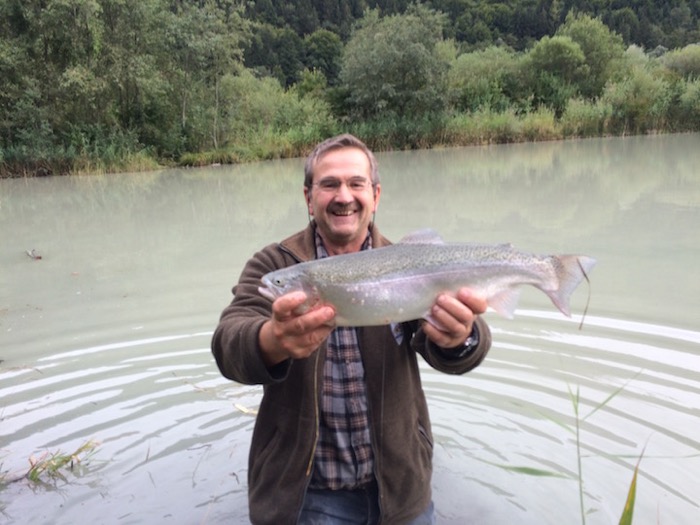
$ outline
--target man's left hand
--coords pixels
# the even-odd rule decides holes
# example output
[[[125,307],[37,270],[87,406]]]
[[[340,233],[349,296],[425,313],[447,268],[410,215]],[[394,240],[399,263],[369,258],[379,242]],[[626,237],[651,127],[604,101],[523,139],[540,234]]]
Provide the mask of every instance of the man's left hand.
[[[427,337],[437,345],[443,348],[454,348],[462,346],[471,334],[474,321],[477,315],[484,313],[487,308],[487,302],[485,297],[474,292],[468,288],[461,288],[456,295],[440,293],[430,311],[430,315],[435,324],[428,322],[424,323],[423,329]]]

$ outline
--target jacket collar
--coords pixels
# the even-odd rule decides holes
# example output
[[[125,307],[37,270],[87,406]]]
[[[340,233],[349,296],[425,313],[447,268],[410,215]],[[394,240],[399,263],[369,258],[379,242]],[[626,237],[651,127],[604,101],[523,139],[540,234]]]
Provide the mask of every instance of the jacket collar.
[[[315,259],[316,253],[314,233],[316,225],[313,219],[305,229],[280,242],[281,247],[299,262],[303,262]],[[381,234],[373,222],[370,226],[373,247],[377,248],[390,245],[392,243]]]

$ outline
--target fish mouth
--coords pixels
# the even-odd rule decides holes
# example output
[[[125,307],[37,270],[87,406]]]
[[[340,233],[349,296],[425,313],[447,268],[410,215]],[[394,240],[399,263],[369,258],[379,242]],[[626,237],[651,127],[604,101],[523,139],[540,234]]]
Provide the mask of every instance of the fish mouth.
[[[276,296],[268,287],[264,286],[259,286],[258,289],[259,293],[264,297],[270,300],[270,301],[274,301],[276,298]]]

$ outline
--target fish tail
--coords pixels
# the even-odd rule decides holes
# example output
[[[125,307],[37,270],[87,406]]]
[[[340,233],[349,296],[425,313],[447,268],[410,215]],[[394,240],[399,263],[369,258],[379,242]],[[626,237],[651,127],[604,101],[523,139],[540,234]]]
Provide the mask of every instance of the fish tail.
[[[575,255],[561,255],[551,257],[558,283],[557,289],[546,292],[557,308],[568,317],[571,317],[570,306],[570,297],[573,292],[584,279],[588,281],[588,274],[596,264],[596,260],[590,257]]]

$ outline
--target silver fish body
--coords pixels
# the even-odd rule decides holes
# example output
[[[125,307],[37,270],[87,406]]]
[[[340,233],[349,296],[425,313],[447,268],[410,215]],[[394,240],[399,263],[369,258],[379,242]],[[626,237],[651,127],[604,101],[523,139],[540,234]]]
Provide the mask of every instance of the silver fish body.
[[[289,292],[301,290],[308,294],[307,307],[319,302],[332,304],[336,311],[335,323],[339,326],[372,326],[429,317],[428,313],[438,294],[445,292],[455,292],[462,287],[468,287],[486,296],[489,307],[502,315],[512,318],[519,296],[519,285],[530,284],[543,291],[564,315],[570,316],[569,301],[570,295],[597,262],[592,258],[580,255],[541,256],[519,251],[508,245],[442,243],[438,236],[428,243],[423,232],[416,237],[390,246],[306,262],[269,273],[262,278],[261,294],[272,300]]]

